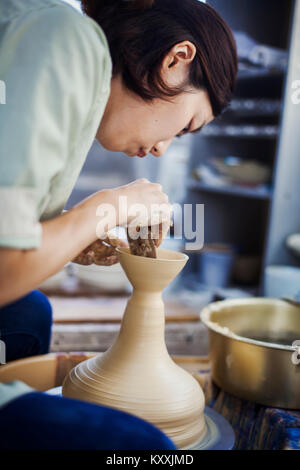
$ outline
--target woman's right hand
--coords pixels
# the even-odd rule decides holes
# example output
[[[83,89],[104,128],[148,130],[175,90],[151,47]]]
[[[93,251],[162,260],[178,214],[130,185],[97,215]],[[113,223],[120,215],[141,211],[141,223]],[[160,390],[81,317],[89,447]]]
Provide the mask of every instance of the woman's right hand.
[[[142,225],[150,225],[153,220],[151,217],[156,217],[154,223],[158,224],[161,223],[169,228],[171,217],[171,206],[168,199],[168,196],[164,193],[160,184],[152,183],[143,177],[129,184],[113,189],[116,197],[116,206],[118,213],[118,225],[125,226],[131,223],[138,215],[134,209],[135,204],[144,205],[145,217],[141,217]],[[126,204],[122,203],[121,197],[125,197]]]

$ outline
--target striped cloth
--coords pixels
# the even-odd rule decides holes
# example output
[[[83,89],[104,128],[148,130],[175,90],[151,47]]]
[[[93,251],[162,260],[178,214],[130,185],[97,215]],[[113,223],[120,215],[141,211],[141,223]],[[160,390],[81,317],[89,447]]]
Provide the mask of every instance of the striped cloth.
[[[220,389],[210,380],[209,370],[200,371],[201,382],[206,398],[206,404],[225,417],[230,423],[235,431],[236,437],[235,450],[300,450],[300,412],[266,407],[253,403],[239,399],[226,393]]]

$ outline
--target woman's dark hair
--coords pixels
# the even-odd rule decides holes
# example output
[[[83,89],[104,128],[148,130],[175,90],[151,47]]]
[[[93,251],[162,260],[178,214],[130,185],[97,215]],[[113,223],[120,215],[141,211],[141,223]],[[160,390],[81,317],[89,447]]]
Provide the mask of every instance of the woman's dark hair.
[[[106,36],[109,44],[113,65],[113,75],[120,74],[124,83],[127,88],[145,100],[171,97],[186,90],[187,85],[206,90],[209,96],[215,118],[225,109],[232,97],[237,73],[237,60],[236,45],[230,28],[215,10],[206,4],[197,0],[82,0],[83,11],[100,25]],[[167,88],[160,75],[161,64],[164,58],[174,45],[187,39],[196,46],[197,52],[191,65],[188,83],[183,83],[181,88]]]

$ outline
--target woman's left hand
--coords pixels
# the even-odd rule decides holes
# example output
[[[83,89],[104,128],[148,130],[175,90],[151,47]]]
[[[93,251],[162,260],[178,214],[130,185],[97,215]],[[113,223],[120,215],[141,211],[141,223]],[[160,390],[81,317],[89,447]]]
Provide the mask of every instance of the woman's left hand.
[[[84,250],[74,259],[72,261],[77,264],[84,265],[89,265],[94,264],[104,266],[110,266],[118,263],[118,258],[116,250],[118,246],[128,247],[127,243],[121,240],[114,238],[107,237],[105,240],[98,239]]]

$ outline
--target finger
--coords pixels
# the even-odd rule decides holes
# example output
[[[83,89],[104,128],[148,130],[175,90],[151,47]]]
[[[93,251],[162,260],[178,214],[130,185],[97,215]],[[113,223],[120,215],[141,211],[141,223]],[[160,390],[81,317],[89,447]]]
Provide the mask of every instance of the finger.
[[[152,209],[151,214],[151,219],[150,217],[151,226],[154,227],[160,225],[164,226],[163,227],[162,233],[165,234],[168,230],[171,224],[172,210],[172,205],[168,203],[163,203],[165,204],[160,204],[157,210],[153,211]]]
[[[99,255],[95,253],[94,254],[94,263],[97,264],[101,264],[103,259],[104,260],[107,259],[113,256],[117,256],[115,249],[112,249],[112,250],[108,252],[105,254],[102,253]]]
[[[95,264],[101,266],[110,266],[115,264],[119,262],[118,258],[116,255],[112,255],[114,256],[111,256],[97,260],[95,260]]]
[[[135,181],[138,183],[149,183],[149,180],[146,178],[140,178]]]
[[[159,247],[162,242],[163,238],[162,225],[160,222],[158,229],[159,231],[158,238],[155,238],[154,242],[156,247]]]
[[[158,237],[156,237],[154,242],[156,247],[159,247],[163,241],[169,231],[170,227],[173,224],[169,222],[171,221],[166,221],[159,224],[159,232]]]
[[[162,191],[162,185],[159,183],[152,183],[153,188],[156,190]]]
[[[92,248],[94,253],[94,257],[97,258],[103,258],[114,254],[115,252],[115,248],[108,244],[104,244],[102,240],[98,240],[98,243],[94,243],[93,247]]]
[[[107,247],[107,244],[103,244],[104,240],[100,239],[98,239],[90,245],[90,250],[93,252],[97,251],[96,252],[98,253],[103,252],[104,254]]]
[[[118,238],[113,234],[108,233],[107,235],[108,235],[106,239],[105,240],[108,244],[115,248],[122,247],[126,247],[127,245],[128,244],[124,241]]]
[[[120,247],[128,248],[129,245],[127,244],[129,243],[124,240],[119,240],[120,242]]]
[[[76,264],[82,265],[86,265],[85,266],[93,264],[94,260],[94,257],[92,253],[90,252],[88,253],[81,253],[75,258],[74,258],[72,262]]]

